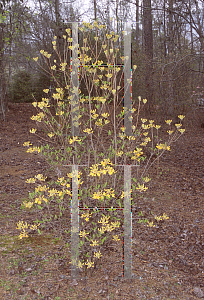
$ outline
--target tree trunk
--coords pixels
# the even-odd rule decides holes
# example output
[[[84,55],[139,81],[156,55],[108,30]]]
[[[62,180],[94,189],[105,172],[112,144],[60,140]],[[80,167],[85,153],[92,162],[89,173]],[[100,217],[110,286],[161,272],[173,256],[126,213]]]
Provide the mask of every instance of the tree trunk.
[[[96,0],[94,0],[94,18],[95,22],[97,18],[97,11]]]
[[[153,98],[153,78],[152,80],[153,72],[153,40],[152,23],[151,2],[151,0],[143,0],[143,28],[144,44],[145,64],[145,76],[146,96],[147,100],[146,113],[150,115],[153,111],[153,105],[154,107]]]
[[[4,28],[5,24],[1,22],[0,27],[0,116],[3,121],[5,121],[6,117],[6,113],[8,109],[8,102],[7,91],[6,80],[4,72],[5,68],[4,57]],[[0,12],[1,15],[3,13],[3,9],[1,9]]]
[[[138,47],[139,43],[139,0],[136,0],[136,44]]]

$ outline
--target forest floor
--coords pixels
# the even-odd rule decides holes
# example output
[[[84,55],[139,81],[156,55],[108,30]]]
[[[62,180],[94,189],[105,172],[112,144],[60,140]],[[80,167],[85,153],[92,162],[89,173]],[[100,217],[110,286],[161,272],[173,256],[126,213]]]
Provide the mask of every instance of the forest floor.
[[[165,299],[183,299],[187,300],[204,299],[204,129],[197,125],[193,126],[186,126],[186,131],[181,137],[160,160],[159,172],[153,167],[150,176],[152,180],[147,192],[141,195],[132,206],[132,236],[132,268],[133,278],[129,280],[123,279],[122,252],[122,242],[105,246],[101,266],[86,275],[81,271],[79,279],[72,279],[69,264],[70,254],[63,239],[59,239],[56,232],[48,229],[43,231],[41,235],[31,233],[28,238],[18,239],[20,231],[16,229],[19,219],[30,224],[39,217],[38,210],[21,209],[22,202],[28,198],[28,193],[32,191],[31,187],[25,181],[39,173],[43,174],[49,169],[45,160],[37,154],[27,153],[23,143],[30,140],[35,145],[39,142],[37,137],[29,133],[29,129],[33,127],[33,121],[29,118],[37,113],[31,104],[9,104],[9,111],[5,122],[0,121],[0,299],[5,300],[15,299],[19,300],[28,299],[119,299],[123,300],[144,299]],[[170,218],[160,223],[155,227],[151,228],[142,223],[138,223],[138,215],[142,212],[144,217],[149,218],[151,212],[157,216],[165,214]],[[70,221],[67,217],[67,223],[62,225],[62,229],[71,229]],[[188,125],[188,119],[184,123]]]

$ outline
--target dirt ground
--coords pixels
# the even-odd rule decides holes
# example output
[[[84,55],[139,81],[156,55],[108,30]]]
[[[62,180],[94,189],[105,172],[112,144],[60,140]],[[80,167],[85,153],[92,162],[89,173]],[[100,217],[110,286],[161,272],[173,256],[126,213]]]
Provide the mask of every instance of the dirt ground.
[[[204,299],[204,129],[198,123],[186,118],[185,123],[186,132],[172,147],[172,151],[165,154],[160,161],[159,174],[154,166],[150,174],[152,180],[147,192],[134,200],[132,218],[132,268],[133,278],[129,280],[123,279],[122,252],[122,243],[106,245],[101,266],[88,274],[80,273],[80,278],[72,280],[69,261],[70,257],[69,249],[66,245],[67,240],[59,239],[59,235],[51,227],[45,229],[41,235],[32,232],[27,239],[18,240],[19,231],[15,227],[19,220],[30,223],[38,218],[38,210],[21,209],[22,202],[28,198],[28,193],[33,190],[25,181],[39,173],[44,174],[49,170],[48,165],[44,159],[37,154],[26,153],[26,148],[22,145],[26,141],[30,141],[35,145],[42,145],[39,138],[28,132],[33,126],[33,121],[29,118],[37,113],[31,104],[9,104],[9,111],[5,122],[0,121],[0,268],[0,299],[8,300],[13,299],[115,299],[156,299],[186,299]],[[153,214],[159,216],[165,213],[170,219],[158,223],[155,227],[151,228],[138,222],[138,216],[142,211],[143,217],[149,218]],[[70,220],[65,224],[61,224],[60,230],[70,228]],[[50,171],[49,176],[53,177]]]

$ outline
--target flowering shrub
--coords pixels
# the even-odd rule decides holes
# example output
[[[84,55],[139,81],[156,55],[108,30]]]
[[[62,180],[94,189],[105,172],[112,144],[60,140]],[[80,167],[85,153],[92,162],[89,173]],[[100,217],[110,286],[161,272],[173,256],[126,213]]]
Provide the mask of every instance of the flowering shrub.
[[[138,169],[134,175],[131,192],[136,194],[145,192],[148,188],[147,184],[151,180],[147,173],[149,169],[162,155],[166,151],[171,151],[171,144],[177,141],[180,136],[184,133],[185,129],[181,128],[184,116],[179,115],[180,122],[172,129],[172,120],[166,120],[167,132],[169,137],[165,143],[161,143],[159,137],[159,130],[162,125],[154,124],[154,120],[139,119],[139,113],[148,100],[139,98],[134,102],[131,111],[135,113],[132,119],[132,127],[133,135],[128,137],[125,133],[125,127],[121,125],[125,112],[125,108],[116,116],[116,108],[120,102],[119,93],[124,88],[117,84],[120,68],[115,64],[119,53],[116,43],[119,37],[113,32],[109,33],[103,25],[94,22],[93,25],[86,23],[79,27],[83,37],[83,46],[79,48],[79,61],[81,65],[78,78],[82,78],[86,85],[87,95],[83,95],[79,88],[79,116],[74,120],[85,136],[72,136],[70,123],[73,108],[77,110],[77,106],[70,107],[78,91],[71,84],[70,66],[60,57],[57,46],[57,37],[54,37],[53,48],[60,61],[52,60],[52,55],[44,51],[40,51],[46,62],[52,76],[58,84],[58,86],[52,96],[56,103],[54,107],[54,116],[50,110],[52,98],[46,97],[40,102],[33,102],[34,107],[40,112],[35,116],[31,116],[33,121],[45,124],[48,145],[39,147],[32,146],[29,141],[24,143],[29,153],[36,152],[46,157],[47,161],[60,173],[61,166],[88,164],[82,171],[77,174],[68,173],[59,175],[57,181],[42,185],[41,182],[45,182],[46,178],[40,173],[33,178],[27,179],[27,183],[36,185],[34,192],[29,194],[29,201],[23,203],[24,207],[29,209],[36,208],[41,212],[41,221],[37,220],[42,224],[55,219],[63,219],[67,209],[69,212],[72,196],[71,179],[78,178],[78,188],[80,184],[79,201],[85,211],[80,216],[82,229],[79,234],[81,240],[79,246],[87,245],[88,252],[84,254],[85,261],[81,251],[78,267],[86,266],[90,268],[94,266],[94,262],[102,256],[101,252],[103,243],[112,241],[116,242],[120,240],[120,229],[122,224],[120,215],[120,211],[123,206],[124,195],[121,172],[115,169],[117,165],[132,164]],[[64,36],[65,48],[64,57],[68,57],[73,48],[71,34],[71,30],[67,29]],[[89,30],[94,28],[96,33],[95,40],[95,54],[88,43],[89,39]],[[26,230],[29,226],[20,221],[17,228],[21,231],[20,238],[27,237]],[[52,215],[49,208],[53,203],[59,206],[58,214]],[[115,105],[112,118],[106,110],[110,101]],[[140,222],[149,227],[155,227],[154,222],[141,218]],[[169,219],[164,213],[161,217],[154,217],[157,222]],[[58,72],[64,76],[65,87],[57,78]],[[104,207],[104,214],[99,217],[98,207]],[[38,135],[37,128],[31,128],[30,133]],[[44,207],[48,210],[50,219],[42,212]],[[88,173],[87,182],[81,181],[85,176],[84,171]],[[143,155],[148,147],[150,158]],[[40,232],[39,224],[32,228]],[[91,96],[94,89],[99,96]],[[125,58],[121,56],[120,60],[124,63]],[[50,90],[44,89],[46,96]],[[90,220],[94,227],[90,229]],[[95,207],[92,212],[90,206]],[[38,61],[38,56],[33,60]],[[71,263],[76,264],[76,260]]]

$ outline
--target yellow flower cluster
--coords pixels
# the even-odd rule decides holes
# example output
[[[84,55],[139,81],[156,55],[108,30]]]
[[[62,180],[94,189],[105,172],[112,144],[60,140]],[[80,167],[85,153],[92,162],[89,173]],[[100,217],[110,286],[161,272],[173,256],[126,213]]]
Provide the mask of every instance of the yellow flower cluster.
[[[115,170],[109,165],[113,165],[110,161],[109,157],[108,159],[105,159],[99,164],[94,165],[90,168],[91,170],[90,174],[87,176],[96,176],[100,177],[101,173],[102,174],[106,175],[107,172],[110,176],[111,175],[115,173]],[[102,166],[105,168],[99,170],[98,168],[100,164]]]
[[[92,213],[88,213],[90,212],[88,211],[80,216],[82,217],[80,218],[84,218],[88,223],[90,217],[92,216]]]
[[[75,141],[80,142],[81,140],[82,139],[78,139],[77,135],[75,138],[73,135],[73,139],[71,139],[69,140],[69,144],[71,144],[75,142]]]
[[[31,144],[28,140],[28,142],[24,142],[23,146],[29,146],[27,147],[32,146],[32,144],[32,142]]]
[[[91,110],[91,115],[92,113],[91,117],[94,119],[98,119],[96,118],[100,115],[96,114],[96,108],[95,110]]]
[[[141,186],[138,182],[138,187],[135,188],[140,191],[140,192],[145,191],[149,188],[147,187],[145,187],[143,183]]]
[[[32,115],[31,120],[34,120],[38,122],[41,122],[42,120],[45,116],[45,114],[41,112],[35,116],[33,116]],[[32,103],[34,106],[35,101],[34,103]]]
[[[139,157],[143,154],[142,149],[143,148],[136,148],[136,150],[129,152],[132,153],[133,151],[134,155],[130,158],[133,160],[135,160],[140,161],[141,157]]]
[[[102,234],[104,234],[107,230],[107,232],[111,232],[111,231],[115,230],[115,228],[120,226],[120,222],[119,221],[115,222],[111,222],[111,224],[108,224],[108,219],[109,221],[110,216],[104,216],[101,218],[102,219],[97,222],[102,224],[102,228],[98,228],[98,231]]]
[[[51,133],[46,134],[51,138],[55,135],[52,131]]]
[[[82,174],[81,172],[78,172],[78,175],[77,172],[73,172],[73,174],[71,173],[67,173],[67,177],[70,178],[76,179],[74,178],[78,177],[78,185],[81,184],[83,184],[83,180],[82,182],[81,179],[79,179]],[[68,188],[68,185],[67,186]]]
[[[86,133],[89,134],[93,133],[92,127],[91,129],[89,128],[84,129],[86,130],[82,130]]]
[[[157,144],[157,146],[156,147],[160,150],[166,150],[170,151],[170,146],[169,146],[166,144]]]
[[[35,147],[35,146],[32,148],[27,148],[29,149],[25,152],[30,153],[36,152],[40,153],[41,151],[39,147]]]
[[[38,106],[41,110],[42,109],[46,107],[51,107],[47,104],[49,103],[49,99],[45,98],[44,99],[43,97],[41,102],[38,102]]]
[[[169,218],[164,212],[163,216],[155,216],[155,219],[158,221],[170,219]]]
[[[60,69],[61,71],[65,71],[65,70],[67,63],[65,62],[60,64],[61,68]]]
[[[113,197],[115,197],[114,190],[110,189],[105,189],[101,191],[99,191],[93,194],[93,199],[102,200],[104,200],[104,197],[110,198],[111,197],[115,198]]]
[[[35,191],[36,193],[41,192],[45,192],[49,189],[48,188],[46,185],[42,186],[41,185],[39,186],[36,188],[35,187]],[[43,181],[45,180],[40,180]],[[44,179],[44,178],[43,177],[43,179]]]
[[[51,56],[52,55],[47,53],[49,52],[42,50],[40,50],[40,53],[45,56],[45,57],[49,59]]]
[[[30,128],[30,133],[35,133],[37,129],[32,128],[31,130]]]
[[[147,183],[148,182],[152,179],[147,176],[146,177],[142,177],[142,180]]]
[[[19,236],[20,240],[21,239],[24,237],[28,237],[28,235],[25,230],[26,229],[28,229],[30,225],[30,229],[32,230],[36,230],[40,224],[36,225],[37,224],[31,225],[27,224],[27,222],[25,222],[25,225],[23,221],[19,221],[17,224],[17,225],[16,229],[21,230],[22,230],[22,231]]]
[[[164,220],[168,220],[169,218],[164,212],[163,216],[155,216],[155,218],[157,221],[158,222]],[[153,222],[154,221],[150,222],[148,220],[148,224],[147,227],[155,227],[155,226]]]
[[[121,155],[122,157],[123,151],[118,151],[117,150],[116,155],[120,157]]]
[[[39,174],[34,177],[40,181],[45,181],[47,177],[43,177],[43,174]]]
[[[111,121],[107,120],[104,120],[104,124],[103,125],[103,120],[102,119],[98,119],[95,123],[96,125],[100,127],[105,125],[109,123]]]
[[[41,201],[45,201],[47,204],[48,200],[43,196],[39,196],[41,197],[36,197],[35,199],[35,203],[40,204],[43,202]]]
[[[165,121],[169,126],[172,122],[172,120],[165,120]]]

